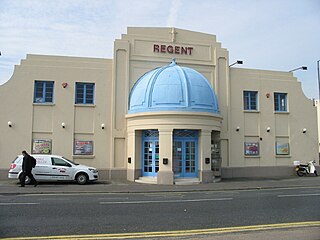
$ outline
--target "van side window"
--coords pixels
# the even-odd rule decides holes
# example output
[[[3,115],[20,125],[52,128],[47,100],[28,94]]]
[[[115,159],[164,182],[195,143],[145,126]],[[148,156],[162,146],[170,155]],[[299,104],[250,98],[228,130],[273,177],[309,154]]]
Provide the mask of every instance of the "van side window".
[[[62,166],[71,167],[71,165],[67,162],[59,158],[55,158],[53,156],[51,159],[52,161],[52,165],[58,166]]]

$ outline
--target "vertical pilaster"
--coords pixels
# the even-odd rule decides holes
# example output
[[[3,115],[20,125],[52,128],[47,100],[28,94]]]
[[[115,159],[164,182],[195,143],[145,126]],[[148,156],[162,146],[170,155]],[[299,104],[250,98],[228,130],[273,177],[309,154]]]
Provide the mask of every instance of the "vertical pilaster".
[[[199,163],[199,177],[201,182],[204,183],[212,182],[213,173],[211,170],[211,130],[206,129],[202,129],[200,134],[199,141],[200,139],[199,150],[199,158],[200,156]]]
[[[114,56],[113,77],[112,108],[112,136],[110,156],[110,169],[116,168],[120,168],[125,169],[127,159],[124,158],[129,154],[122,152],[125,146],[126,142],[126,120],[125,116],[127,112],[127,106],[129,91],[129,66],[130,46],[128,41],[116,40],[114,44]]]
[[[174,181],[173,168],[173,158],[172,154],[173,142],[173,129],[159,129],[159,144],[160,148],[159,157],[159,170],[157,174],[157,183],[160,184],[169,185],[173,185]]]
[[[135,132],[134,130],[132,131],[128,131],[127,136],[127,180],[130,181],[134,181],[136,176],[135,175],[136,164],[135,151],[136,147],[135,138]]]
[[[134,130],[130,130],[127,134],[127,180],[130,181],[134,181],[140,177],[141,177],[141,167],[142,151],[141,153],[142,145],[141,147],[142,138],[141,131]]]

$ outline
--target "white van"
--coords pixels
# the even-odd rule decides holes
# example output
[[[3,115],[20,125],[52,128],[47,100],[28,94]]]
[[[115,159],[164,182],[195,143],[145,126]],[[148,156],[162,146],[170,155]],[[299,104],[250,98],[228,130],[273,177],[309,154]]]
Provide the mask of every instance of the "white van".
[[[98,180],[98,173],[97,169],[83,165],[78,164],[71,161],[61,156],[55,155],[31,155],[36,159],[37,163],[35,168],[33,168],[32,172],[34,176],[37,181],[69,181],[75,181],[79,184],[85,184],[89,181],[93,181]],[[23,156],[19,155],[12,163],[8,174],[8,178],[14,178],[19,179],[19,177],[22,172],[22,168]],[[30,183],[30,178],[26,177],[26,184]]]

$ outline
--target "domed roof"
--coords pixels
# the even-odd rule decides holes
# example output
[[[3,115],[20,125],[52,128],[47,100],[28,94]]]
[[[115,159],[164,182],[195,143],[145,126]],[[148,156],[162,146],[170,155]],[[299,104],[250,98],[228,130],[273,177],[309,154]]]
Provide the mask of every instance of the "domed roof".
[[[129,114],[143,112],[166,111],[189,111],[202,112],[219,113],[219,110],[217,98],[211,86],[206,78],[201,74],[193,69],[186,67],[181,67],[173,60],[171,64],[166,66],[154,69],[141,76],[132,88],[129,98]]]

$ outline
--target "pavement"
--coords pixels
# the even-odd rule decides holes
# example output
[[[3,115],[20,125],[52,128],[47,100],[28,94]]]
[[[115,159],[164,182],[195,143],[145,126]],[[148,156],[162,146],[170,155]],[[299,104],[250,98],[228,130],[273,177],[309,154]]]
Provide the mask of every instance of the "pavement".
[[[230,179],[223,179],[220,181],[214,183],[183,185],[158,185],[138,183],[126,181],[102,181],[102,180],[83,185],[79,185],[72,182],[40,182],[36,188],[32,185],[27,185],[22,189],[16,179],[0,180],[0,195],[32,194],[62,194],[66,193],[70,194],[93,193],[139,193],[162,192],[174,192],[219,191],[238,190],[265,189],[288,188],[320,187],[320,176],[316,177],[308,177],[273,178],[252,178]]]

